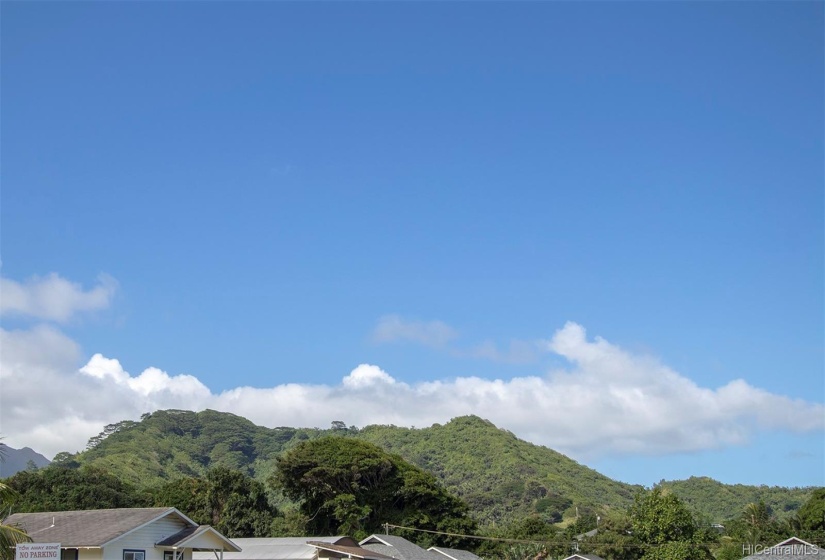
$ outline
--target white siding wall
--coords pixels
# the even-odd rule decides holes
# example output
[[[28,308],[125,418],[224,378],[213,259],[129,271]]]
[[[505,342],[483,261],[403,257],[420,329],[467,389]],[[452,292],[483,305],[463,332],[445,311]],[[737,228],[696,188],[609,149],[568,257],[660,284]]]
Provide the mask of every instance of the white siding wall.
[[[102,558],[96,559],[79,558],[78,560],[123,560],[123,550],[145,550],[145,560],[163,560],[163,550],[154,548],[155,543],[175,534],[187,526],[185,522],[172,515],[170,515],[115,541],[105,548]],[[191,551],[188,556],[185,560],[191,560]]]

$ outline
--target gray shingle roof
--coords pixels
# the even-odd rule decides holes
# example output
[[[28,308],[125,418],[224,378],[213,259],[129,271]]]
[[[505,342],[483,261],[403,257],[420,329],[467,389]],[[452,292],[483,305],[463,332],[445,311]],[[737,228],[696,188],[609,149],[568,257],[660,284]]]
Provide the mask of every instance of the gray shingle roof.
[[[221,534],[209,525],[200,525],[198,526],[190,526],[156,543],[155,546],[166,547],[180,547],[198,549],[204,549],[215,550],[210,546],[203,546],[204,542],[202,539],[205,536],[210,536],[221,543],[221,551],[230,550],[236,552],[241,552],[241,548]]]
[[[575,554],[563,559],[566,560],[575,560],[579,559],[584,560],[605,560],[601,557],[596,555],[590,554]]]
[[[480,557],[471,552],[459,549],[455,549],[440,547],[430,547],[428,550],[442,555],[453,560],[482,560]]]
[[[371,550],[358,546],[349,546],[339,545],[315,541],[309,541],[308,543],[316,548],[339,553],[345,555],[350,558],[361,558],[365,560],[392,560],[392,558]]]
[[[64,547],[100,547],[144,525],[168,515],[175,515],[191,526],[193,522],[174,508],[165,508],[133,508],[31,513],[16,513],[5,519],[4,524],[20,527],[25,530],[34,542],[59,542]]]
[[[390,535],[372,535],[359,543],[362,547],[384,555],[389,556],[397,560],[444,560],[443,556],[437,553],[428,551],[401,537]]]
[[[200,528],[200,526],[190,526],[158,542],[157,545],[163,547],[173,547],[195,534]]]
[[[308,545],[308,540],[333,544],[343,543],[350,544],[355,544],[351,538],[342,536],[332,536],[330,537],[294,537],[272,538],[233,538],[233,542],[242,548],[242,552],[223,552],[223,560],[314,560],[316,550],[314,546]],[[215,560],[215,556],[211,553],[194,551],[192,560]]]

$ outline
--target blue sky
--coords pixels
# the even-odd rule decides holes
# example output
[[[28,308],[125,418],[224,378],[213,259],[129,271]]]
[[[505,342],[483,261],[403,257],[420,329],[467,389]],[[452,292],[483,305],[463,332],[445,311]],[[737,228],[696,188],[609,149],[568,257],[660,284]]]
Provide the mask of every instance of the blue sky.
[[[0,431],[9,445],[28,445],[47,454],[80,448],[105,425],[158,408],[215,408],[241,414],[264,426],[390,423],[423,426],[473,412],[533,442],[556,448],[616,479],[644,484],[702,474],[730,483],[825,485],[824,240],[825,14],[822,2],[311,2],[3,3],[1,24],[2,334]]]

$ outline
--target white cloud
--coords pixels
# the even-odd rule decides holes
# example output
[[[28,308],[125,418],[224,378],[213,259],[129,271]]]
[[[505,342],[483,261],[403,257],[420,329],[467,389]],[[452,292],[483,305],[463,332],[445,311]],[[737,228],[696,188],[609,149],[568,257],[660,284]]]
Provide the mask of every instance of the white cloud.
[[[103,274],[99,276],[97,285],[89,290],[84,290],[82,286],[67,280],[54,273],[42,277],[35,276],[22,283],[6,278],[0,278],[0,314],[21,316],[62,323],[66,322],[79,313],[101,310],[109,306],[117,288],[117,282],[110,276]]]
[[[132,377],[124,371],[119,361],[115,359],[108,359],[99,354],[95,354],[85,366],[80,369],[80,373],[99,379],[104,379],[108,378],[120,385],[124,385],[145,399],[150,397],[154,399],[173,399],[183,398],[190,399],[194,402],[205,401],[211,394],[208,388],[192,375],[179,375],[172,378],[165,372],[153,367],[148,368],[136,377]]]
[[[440,321],[423,322],[406,320],[397,315],[388,315],[380,318],[372,334],[372,339],[376,342],[410,341],[433,347],[442,347],[457,337],[457,332],[446,324]]]
[[[378,384],[394,385],[396,382],[391,376],[376,366],[365,364],[361,364],[356,368],[347,376],[342,380],[345,387],[354,389],[374,387]]]
[[[542,375],[493,380],[471,376],[406,385],[375,365],[361,364],[334,385],[284,384],[269,388],[240,387],[215,395],[192,375],[172,375],[152,367],[133,377],[115,360],[96,354],[82,367],[77,363],[79,352],[74,342],[52,328],[39,328],[27,333],[2,331],[4,352],[0,360],[2,383],[2,431],[8,445],[28,445],[49,455],[62,450],[78,450],[106,424],[139,417],[141,413],[166,408],[201,410],[208,408],[238,414],[264,426],[328,426],[333,419],[343,419],[350,425],[385,424],[425,426],[469,413],[481,416],[529,441],[556,449],[579,459],[630,454],[661,454],[706,450],[747,443],[763,431],[814,432],[825,430],[825,408],[822,404],[775,395],[738,379],[718,388],[702,387],[652,357],[633,354],[600,338],[588,341],[584,328],[569,322],[544,344],[544,349],[568,359],[570,367]]]
[[[53,327],[40,325],[25,331],[8,331],[0,328],[0,387],[0,433],[4,438],[4,442],[13,447],[34,446],[36,450],[50,455],[63,450],[74,451],[83,448],[89,437],[100,432],[103,426],[119,415],[121,419],[134,415],[132,395],[121,391],[109,384],[81,375],[77,369],[81,362],[80,349],[75,342]]]

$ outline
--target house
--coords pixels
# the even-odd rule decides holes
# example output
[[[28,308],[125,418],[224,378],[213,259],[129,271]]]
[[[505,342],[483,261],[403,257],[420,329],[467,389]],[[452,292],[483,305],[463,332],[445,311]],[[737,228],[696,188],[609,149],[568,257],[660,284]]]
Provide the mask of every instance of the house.
[[[426,550],[442,555],[447,560],[482,560],[480,557],[471,552],[463,550],[440,547],[431,547]]]
[[[342,536],[332,536],[330,537],[298,537],[276,538],[237,538],[232,541],[241,547],[241,552],[225,552],[222,560],[335,560],[341,558],[350,558],[364,560],[394,560],[379,553],[360,548],[355,540],[350,537]],[[213,555],[203,552],[195,552],[192,560],[215,560]]]
[[[751,554],[742,560],[814,560],[823,554],[823,550],[818,545],[810,543],[796,537],[792,537],[770,547],[766,547],[761,545],[744,545],[744,553]]]
[[[605,560],[601,557],[596,555],[590,554],[579,554],[577,553],[572,555],[565,558],[564,560]]]
[[[372,535],[359,542],[360,547],[391,557],[396,560],[446,560],[442,554],[424,549],[413,543],[401,537],[390,535]]]
[[[131,508],[13,514],[4,520],[4,524],[18,527],[26,531],[35,543],[59,543],[61,548],[61,560],[191,560],[194,551],[209,551],[212,560],[220,560],[226,551],[239,552],[241,548],[209,525],[199,525],[175,508]]]

